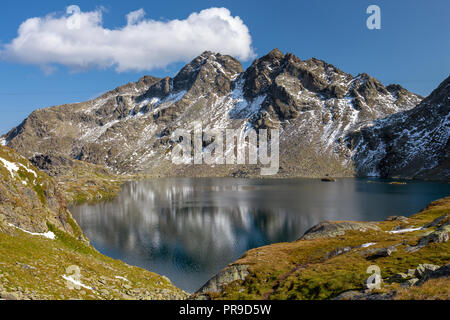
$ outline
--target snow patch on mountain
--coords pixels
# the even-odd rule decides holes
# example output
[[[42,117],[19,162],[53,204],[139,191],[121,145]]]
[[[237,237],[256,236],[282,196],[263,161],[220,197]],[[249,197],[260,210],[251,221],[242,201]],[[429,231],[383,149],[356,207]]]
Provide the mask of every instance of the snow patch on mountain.
[[[37,233],[31,232],[16,226],[10,223],[8,225],[12,227],[20,230],[23,232],[27,233],[31,235],[38,236],[42,236],[48,239],[54,240],[56,237],[54,233],[50,231],[49,231],[45,233]]]
[[[4,167],[8,170],[12,178],[13,177],[14,179],[14,174],[18,172],[20,169],[21,168],[26,171],[34,175],[35,178],[37,178],[37,173],[33,170],[28,168],[24,165],[20,163],[11,162],[7,160],[0,157],[0,163],[2,163]]]

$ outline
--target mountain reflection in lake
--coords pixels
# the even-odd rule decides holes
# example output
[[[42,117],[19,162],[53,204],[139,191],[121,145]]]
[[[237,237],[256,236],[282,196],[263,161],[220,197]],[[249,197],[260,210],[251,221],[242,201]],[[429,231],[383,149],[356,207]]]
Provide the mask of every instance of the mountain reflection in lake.
[[[112,201],[91,205],[82,205],[69,208],[93,245],[101,252],[112,257],[166,276],[177,286],[191,293],[202,286],[209,278],[252,248],[276,242],[291,241],[300,237],[307,229],[323,220],[357,220],[362,221],[381,220],[390,215],[409,215],[419,210],[431,201],[450,194],[450,185],[430,182],[411,182],[405,185],[391,185],[377,180],[370,183],[364,179],[343,179],[330,183],[307,179],[245,179],[215,178],[203,179],[175,178],[134,182],[126,184],[117,198]]]

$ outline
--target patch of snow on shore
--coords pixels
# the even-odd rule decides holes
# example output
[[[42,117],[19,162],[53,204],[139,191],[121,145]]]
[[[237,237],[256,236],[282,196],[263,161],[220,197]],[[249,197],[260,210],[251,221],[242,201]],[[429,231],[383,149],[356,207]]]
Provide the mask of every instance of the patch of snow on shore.
[[[124,277],[120,276],[115,276],[116,279],[120,279],[126,281],[127,282],[131,282],[129,280]]]
[[[92,288],[83,284],[79,281],[72,278],[72,276],[61,275],[63,276],[61,277],[68,281],[72,283],[77,286],[82,287],[89,290],[93,290]]]
[[[18,227],[10,223],[8,225],[15,228],[20,230],[26,233],[37,236],[42,236],[49,239],[54,240],[56,236],[55,235],[53,232],[49,231],[45,233],[34,233]]]
[[[364,248],[372,246],[376,244],[375,242],[371,242],[369,243],[365,243],[360,246],[362,248]]]
[[[423,229],[422,227],[417,227],[419,228],[410,228],[396,230],[390,231],[388,232],[394,234],[401,233],[412,232],[417,231]]]

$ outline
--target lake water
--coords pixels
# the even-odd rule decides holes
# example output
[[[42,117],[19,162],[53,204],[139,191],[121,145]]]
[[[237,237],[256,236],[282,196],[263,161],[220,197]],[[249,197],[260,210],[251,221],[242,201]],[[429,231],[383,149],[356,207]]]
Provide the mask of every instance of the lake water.
[[[409,182],[405,185],[393,185],[381,180],[353,179],[340,179],[334,183],[308,179],[255,179],[211,178],[205,179],[173,178],[134,182],[126,184],[117,198],[112,201],[90,205],[80,205],[69,209],[93,245],[101,252],[109,256],[166,276],[177,286],[189,292],[199,289],[209,278],[240,257],[249,249],[277,242],[296,240],[309,228],[323,220],[346,220],[367,221],[382,220],[391,215],[411,215],[432,201],[450,194],[450,184],[429,182]]]

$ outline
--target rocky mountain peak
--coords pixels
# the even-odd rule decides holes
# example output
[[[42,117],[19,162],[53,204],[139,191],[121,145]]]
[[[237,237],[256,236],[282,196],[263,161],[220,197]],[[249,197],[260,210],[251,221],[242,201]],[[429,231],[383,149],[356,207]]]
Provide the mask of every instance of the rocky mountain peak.
[[[284,54],[278,49],[274,49],[264,56],[260,58],[255,60],[252,64],[246,71],[244,76],[245,80],[244,89],[246,99],[251,100],[257,96],[263,94],[271,85],[275,77],[280,71],[279,69],[282,65],[285,58]]]
[[[388,90],[381,83],[381,82],[365,73],[361,73],[363,74],[359,74],[356,78],[358,86],[357,91],[358,89],[358,92],[364,95],[364,94],[368,94],[369,92],[374,90],[378,92],[383,94],[387,94]]]
[[[230,56],[217,53],[213,53],[209,51],[206,51],[194,59],[184,67],[181,70],[175,77],[173,82],[174,86],[174,91],[186,90],[186,91],[190,90],[194,83],[198,80],[203,83],[213,82],[219,78],[223,78],[219,81],[219,85],[221,81],[229,82],[235,79],[243,71],[242,66],[238,60]]]
[[[268,91],[271,86],[276,82],[280,85],[280,81],[285,83],[290,82],[291,84],[296,83],[295,91],[303,90],[303,89],[330,97],[334,97],[343,98],[347,92],[347,84],[352,78],[352,76],[343,72],[334,66],[323,61],[315,58],[303,61],[292,53],[282,54],[277,48],[254,62],[245,73],[245,77],[246,81],[244,86],[247,99],[252,99]],[[274,80],[278,78],[279,82]]]
[[[411,108],[420,102],[420,97],[405,90],[397,90],[398,94],[392,94],[376,79],[364,73],[355,77],[324,61],[316,58],[302,60],[291,53],[283,54],[276,49],[255,61],[244,74],[245,82],[244,88],[245,98],[251,101],[259,97],[267,96],[263,104],[265,111],[260,113],[253,123],[256,127],[267,128],[295,119],[303,112],[315,110],[319,112],[327,112],[326,108],[331,110],[331,118],[342,117],[347,121],[352,117],[353,121],[374,119]]]
[[[263,57],[262,59],[264,59],[264,57],[268,58],[268,57],[280,60],[284,58],[284,54],[277,48],[272,49],[267,55]]]

